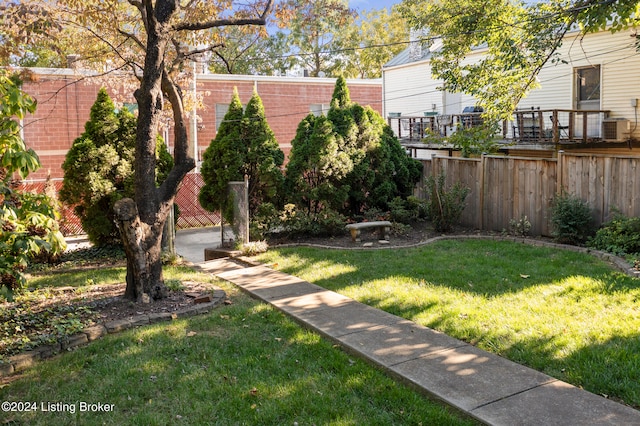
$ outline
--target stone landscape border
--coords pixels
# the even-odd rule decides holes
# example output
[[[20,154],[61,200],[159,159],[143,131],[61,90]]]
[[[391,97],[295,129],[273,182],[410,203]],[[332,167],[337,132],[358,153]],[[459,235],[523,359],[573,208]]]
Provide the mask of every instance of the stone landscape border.
[[[207,313],[222,303],[226,298],[226,291],[214,287],[211,301],[197,304],[172,312],[164,312],[139,315],[124,319],[110,321],[85,328],[79,333],[64,338],[57,343],[41,346],[25,352],[8,357],[8,361],[0,361],[0,377],[7,376],[26,369],[32,366],[37,362],[54,356],[64,351],[71,351],[78,347],[85,345],[106,335],[121,332],[133,328],[165,321],[170,321]]]

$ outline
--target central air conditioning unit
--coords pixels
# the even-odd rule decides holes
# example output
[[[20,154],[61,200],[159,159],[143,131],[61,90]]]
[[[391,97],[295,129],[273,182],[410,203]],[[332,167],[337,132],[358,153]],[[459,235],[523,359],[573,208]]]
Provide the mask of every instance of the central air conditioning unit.
[[[603,127],[602,135],[604,140],[608,142],[621,142],[625,140],[630,136],[630,124],[629,120],[622,118],[608,118],[604,119],[602,123]]]

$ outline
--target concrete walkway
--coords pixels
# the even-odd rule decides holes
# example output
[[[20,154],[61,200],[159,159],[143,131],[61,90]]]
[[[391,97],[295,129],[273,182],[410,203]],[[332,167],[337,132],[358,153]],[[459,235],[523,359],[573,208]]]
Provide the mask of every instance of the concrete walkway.
[[[201,269],[233,283],[257,298],[278,308],[300,323],[338,343],[347,350],[371,362],[396,377],[485,423],[493,425],[640,425],[640,412],[631,408],[585,391],[536,371],[487,352],[438,332],[360,303],[297,278],[263,266],[247,266],[228,259],[220,259],[198,264]]]
[[[406,382],[483,422],[493,425],[640,425],[640,412],[631,408],[580,389],[539,372],[512,362],[430,329],[355,301],[339,294],[262,265],[249,266],[227,259],[204,262],[204,248],[216,247],[220,240],[219,228],[178,231],[176,238],[176,252],[202,269],[233,283],[255,297],[278,308],[303,325],[338,343],[345,349],[373,363],[397,378]]]

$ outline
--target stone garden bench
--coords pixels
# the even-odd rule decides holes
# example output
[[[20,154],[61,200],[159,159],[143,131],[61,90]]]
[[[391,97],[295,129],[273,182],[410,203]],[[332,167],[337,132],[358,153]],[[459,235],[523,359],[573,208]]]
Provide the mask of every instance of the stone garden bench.
[[[389,240],[389,233],[391,225],[391,222],[387,221],[373,221],[371,222],[366,222],[354,223],[346,225],[346,229],[350,230],[352,241],[356,242],[360,242],[360,233],[362,229],[373,228],[377,228],[380,238],[380,239]]]

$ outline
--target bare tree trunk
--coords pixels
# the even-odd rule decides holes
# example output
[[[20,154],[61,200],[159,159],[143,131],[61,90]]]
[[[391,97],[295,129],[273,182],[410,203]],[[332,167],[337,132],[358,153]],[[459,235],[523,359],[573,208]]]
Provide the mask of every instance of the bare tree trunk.
[[[124,199],[117,202],[114,209],[127,257],[127,284],[125,295],[128,299],[143,302],[165,298],[167,293],[162,274],[161,244],[164,225],[171,209],[180,183],[184,177],[196,164],[190,155],[188,145],[187,123],[180,89],[167,73],[166,52],[168,46],[177,46],[177,41],[170,36],[177,31],[191,31],[227,25],[264,25],[266,16],[270,10],[272,1],[268,0],[262,15],[257,19],[219,20],[207,21],[203,23],[170,23],[179,6],[178,0],[143,0],[132,2],[140,11],[146,32],[145,57],[140,86],[135,92],[139,112],[137,126],[135,156],[135,200]],[[163,104],[167,99],[171,105],[174,122],[174,166],[160,187],[156,187],[156,142]]]
[[[146,9],[146,22],[147,38],[145,62],[140,87],[135,92],[139,113],[136,140],[135,175],[135,200],[127,199],[120,200],[114,207],[117,220],[127,257],[127,286],[124,297],[139,302],[145,302],[166,297],[167,291],[163,280],[161,250],[162,233],[180,183],[188,171],[195,166],[194,160],[189,156],[187,128],[180,90],[165,72],[165,52],[168,41],[169,20],[177,4],[169,0],[158,3],[155,11],[150,8]],[[168,99],[172,107],[174,119],[174,166],[161,186],[156,188],[156,141],[164,99]]]
[[[127,256],[127,270],[125,298],[138,302],[146,303],[166,297],[166,290],[162,278],[162,269],[160,241],[162,233],[141,223],[136,204],[132,199],[127,198],[119,201],[114,205],[114,209]]]

